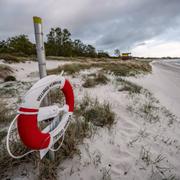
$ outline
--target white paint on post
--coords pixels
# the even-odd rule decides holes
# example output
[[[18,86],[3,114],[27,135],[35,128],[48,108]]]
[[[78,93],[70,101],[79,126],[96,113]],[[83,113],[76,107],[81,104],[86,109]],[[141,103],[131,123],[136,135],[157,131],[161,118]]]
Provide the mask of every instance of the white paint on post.
[[[39,67],[39,72],[40,78],[42,78],[46,76],[47,76],[46,65],[45,51],[43,38],[43,34],[42,19],[39,17],[34,16],[33,18],[34,26],[35,37],[36,45],[37,58]],[[49,151],[49,156],[50,160],[54,160],[55,156],[53,151]],[[48,98],[43,99],[45,100],[45,105],[48,105]]]
[[[37,57],[39,66],[39,70],[40,78],[42,78],[46,76],[47,75],[46,68],[45,52],[43,39],[43,35],[42,20],[40,17],[33,17],[34,25],[35,36],[36,44]]]

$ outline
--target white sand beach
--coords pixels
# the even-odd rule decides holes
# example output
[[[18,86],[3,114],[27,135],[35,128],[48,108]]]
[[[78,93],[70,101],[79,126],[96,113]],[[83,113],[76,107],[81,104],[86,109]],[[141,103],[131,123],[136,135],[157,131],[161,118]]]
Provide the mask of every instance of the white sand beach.
[[[177,116],[180,118],[180,94],[179,96],[180,88],[180,60],[179,59],[175,60],[170,60],[154,61],[151,63],[152,67],[152,74],[145,76],[137,78],[128,78],[137,83],[145,88],[149,89],[161,103],[165,106]]]
[[[180,106],[180,98],[178,94],[180,89],[179,79],[180,75],[178,67],[168,61],[154,61],[152,64],[152,74],[142,76],[135,78],[126,78],[150,90],[151,94],[144,90],[139,94],[131,95],[126,91],[118,91],[120,84],[116,81],[116,77],[110,74],[106,76],[111,80],[107,85],[98,85],[92,88],[82,88],[83,76],[97,71],[97,69],[93,69],[81,71],[79,75],[73,77],[68,75],[67,77],[74,86],[76,104],[86,93],[92,98],[96,98],[101,102],[109,102],[115,114],[116,122],[111,129],[98,127],[97,132],[90,138],[85,138],[82,144],[78,147],[80,151],[80,155],[74,155],[72,159],[66,159],[57,169],[57,178],[60,180],[117,180],[121,179],[130,180],[159,180],[165,178],[169,179],[172,177],[180,178],[180,130],[179,132],[180,124],[179,113],[178,109]],[[25,62],[27,63],[9,64],[15,71],[15,75],[18,80],[27,81],[35,81],[39,78],[37,73],[33,78],[32,74],[37,72],[37,63],[33,62]],[[22,165],[29,169],[26,177],[22,179],[35,179],[37,171],[30,166]],[[14,179],[21,179],[21,172],[22,168],[12,169],[9,176]],[[47,61],[47,68],[50,69],[66,63],[66,62]],[[147,106],[151,106],[148,116],[143,112],[143,108]]]

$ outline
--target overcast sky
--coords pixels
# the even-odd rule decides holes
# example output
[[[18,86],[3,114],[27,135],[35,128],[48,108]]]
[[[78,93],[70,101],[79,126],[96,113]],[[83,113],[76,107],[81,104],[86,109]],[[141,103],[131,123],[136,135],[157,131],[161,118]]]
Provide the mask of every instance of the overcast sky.
[[[122,52],[125,51],[131,51],[133,55],[142,56],[180,56],[180,0],[43,0],[0,0],[0,40],[5,39],[8,37],[20,34],[27,34],[33,42],[34,40],[33,27],[32,20],[32,16],[39,16],[43,18],[44,32],[47,33],[51,27],[57,27],[68,28],[72,34],[73,38],[79,38],[85,43],[89,43],[95,46],[99,50],[106,50],[110,52],[117,48]]]

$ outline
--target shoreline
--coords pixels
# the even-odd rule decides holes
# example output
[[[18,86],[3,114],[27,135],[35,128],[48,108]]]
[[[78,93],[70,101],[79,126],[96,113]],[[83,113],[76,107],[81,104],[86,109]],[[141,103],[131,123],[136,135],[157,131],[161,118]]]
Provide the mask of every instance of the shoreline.
[[[180,119],[180,113],[179,109],[180,105],[180,98],[179,94],[180,90],[180,80],[179,82],[180,76],[180,68],[178,67],[173,67],[175,66],[171,64],[173,62],[171,61],[162,61],[156,62],[158,61],[154,61],[151,63],[152,69],[152,73],[145,76],[140,77],[136,78],[132,77],[128,78],[127,79],[151,91],[154,95],[160,102],[163,105],[171,111]]]

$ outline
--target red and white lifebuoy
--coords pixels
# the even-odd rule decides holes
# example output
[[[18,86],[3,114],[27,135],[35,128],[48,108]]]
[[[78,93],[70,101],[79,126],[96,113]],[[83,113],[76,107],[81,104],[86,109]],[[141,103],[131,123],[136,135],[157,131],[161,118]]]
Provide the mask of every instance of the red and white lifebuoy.
[[[66,129],[69,123],[69,116],[72,115],[74,108],[74,96],[72,87],[69,81],[62,76],[55,75],[51,75],[43,78],[34,84],[30,89],[25,95],[18,111],[19,115],[17,117],[17,126],[20,138],[24,144],[29,148],[33,150],[45,150],[43,149],[49,150],[56,141],[63,136]],[[40,107],[41,102],[50,90],[58,87],[64,94],[66,102],[63,108],[59,108],[58,106],[54,105],[46,107]],[[52,129],[52,123],[42,131],[38,128],[38,122],[47,119],[56,117],[59,113],[59,111],[65,111],[60,122],[56,127]]]

